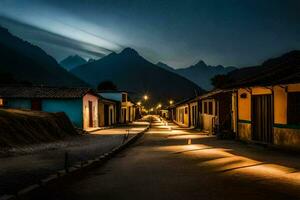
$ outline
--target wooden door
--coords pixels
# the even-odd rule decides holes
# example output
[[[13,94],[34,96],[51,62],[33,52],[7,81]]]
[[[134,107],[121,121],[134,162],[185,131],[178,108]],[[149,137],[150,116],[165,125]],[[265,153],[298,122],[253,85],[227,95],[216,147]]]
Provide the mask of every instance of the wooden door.
[[[88,108],[89,112],[89,127],[93,127],[93,106],[92,101],[90,101],[88,102],[88,106],[89,110]]]
[[[108,105],[104,105],[104,126],[109,126],[109,106]]]
[[[252,140],[270,144],[273,143],[273,110],[272,95],[256,95],[252,96]]]

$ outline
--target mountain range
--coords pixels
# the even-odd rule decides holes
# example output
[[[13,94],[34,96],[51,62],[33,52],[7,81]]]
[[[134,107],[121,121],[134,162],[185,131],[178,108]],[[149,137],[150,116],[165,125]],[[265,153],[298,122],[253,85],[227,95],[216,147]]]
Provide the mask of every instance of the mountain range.
[[[227,74],[227,73],[237,69],[237,68],[229,66],[230,67],[225,67],[221,65],[213,66],[207,65],[204,61],[200,60],[197,64],[184,68],[175,69],[162,62],[158,62],[157,65],[164,69],[178,74],[192,81],[202,88],[208,90],[214,89],[211,83],[211,78],[212,78],[217,75]]]
[[[11,76],[14,81],[19,83],[24,82],[35,84],[40,84],[58,86],[86,86],[86,83],[64,69],[60,66],[54,58],[50,56],[44,51],[40,48],[11,34],[7,29],[0,27],[0,74],[5,74],[5,76]]]
[[[149,102],[154,103],[168,101],[169,99],[178,100],[191,97],[204,92],[204,90],[189,80],[177,74],[162,68],[148,61],[137,53],[134,49],[129,48],[125,48],[121,53],[112,53],[96,61],[84,64],[76,67],[71,70],[71,72],[83,80],[95,87],[101,82],[106,80],[110,80],[114,82],[120,90],[127,90],[131,92],[134,99],[139,100],[141,99],[143,94],[149,94]]]
[[[69,71],[70,70],[77,66],[82,65],[88,62],[83,58],[78,55],[72,55],[70,56],[69,56],[62,60],[59,64],[67,70]]]

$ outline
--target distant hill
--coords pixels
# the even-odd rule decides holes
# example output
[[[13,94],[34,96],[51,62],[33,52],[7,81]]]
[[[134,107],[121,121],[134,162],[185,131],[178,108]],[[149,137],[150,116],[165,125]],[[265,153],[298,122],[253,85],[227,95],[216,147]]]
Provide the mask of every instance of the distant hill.
[[[65,69],[69,71],[69,70],[73,69],[73,68],[86,63],[88,62],[83,58],[77,55],[71,55],[73,56],[69,56],[64,59],[60,62],[60,65],[65,68]]]
[[[17,82],[29,82],[35,84],[39,84],[61,86],[82,86],[87,84],[81,80],[61,67],[54,58],[45,53],[42,49],[27,42],[11,34],[7,29],[0,27],[0,74],[8,74],[11,76],[11,80],[15,80]]]
[[[150,97],[149,101],[153,103],[159,103],[157,102],[165,103],[170,99],[178,100],[189,97],[195,96],[196,93],[202,93],[203,91],[201,88],[192,82],[185,78],[176,74],[161,68],[148,61],[142,57],[134,50],[130,48],[126,48],[120,54],[112,53],[94,62],[88,63],[74,68],[71,72],[78,76],[78,77],[96,87],[101,82],[105,80],[110,80],[114,82],[120,90],[126,90],[132,92],[131,96],[137,100],[141,99],[143,94],[147,93]]]
[[[186,68],[183,68],[175,69],[161,62],[157,63],[157,65],[165,69],[176,73],[187,78],[195,83],[199,86],[207,90],[209,90],[213,88],[211,84],[211,78],[212,78],[216,75],[227,74],[227,73],[236,69],[235,67],[225,67],[221,65],[215,66],[211,66],[206,64],[204,61],[201,60],[196,64]]]
[[[232,81],[225,87],[234,87],[242,85],[244,86],[259,85],[264,85],[281,83],[290,82],[288,83],[295,82],[300,82],[300,50],[297,50],[286,53],[279,57],[270,59],[257,66],[248,67],[244,67],[233,71],[227,74],[227,78]]]

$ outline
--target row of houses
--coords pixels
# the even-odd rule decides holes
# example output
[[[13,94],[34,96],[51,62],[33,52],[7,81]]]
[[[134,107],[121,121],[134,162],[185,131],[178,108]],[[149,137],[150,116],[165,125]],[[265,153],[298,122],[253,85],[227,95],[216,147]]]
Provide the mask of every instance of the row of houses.
[[[300,72],[277,80],[259,81],[257,79],[222,89],[215,90],[194,98],[184,100],[173,105],[168,108],[168,112],[165,116],[181,126],[187,127],[198,128],[205,132],[212,134],[233,135],[236,139],[290,148],[300,150]]]
[[[126,123],[134,121],[139,116],[137,106],[128,99],[128,93],[124,91],[109,91],[97,92],[89,88],[79,88],[63,87],[29,86],[2,86],[0,89],[0,107],[7,108],[28,109],[49,112],[64,112],[75,126],[86,130],[101,127],[114,125],[120,123]]]

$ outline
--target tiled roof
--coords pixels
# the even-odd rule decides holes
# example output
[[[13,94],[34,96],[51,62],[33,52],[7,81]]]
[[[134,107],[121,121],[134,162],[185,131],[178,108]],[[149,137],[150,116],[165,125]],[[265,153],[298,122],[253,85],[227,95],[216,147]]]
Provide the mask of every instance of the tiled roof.
[[[38,86],[0,86],[0,98],[53,98],[67,98],[80,98],[84,96],[85,94],[90,93],[97,95],[90,88],[76,87],[58,87]]]

